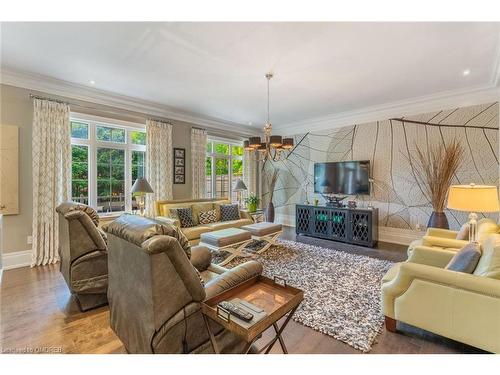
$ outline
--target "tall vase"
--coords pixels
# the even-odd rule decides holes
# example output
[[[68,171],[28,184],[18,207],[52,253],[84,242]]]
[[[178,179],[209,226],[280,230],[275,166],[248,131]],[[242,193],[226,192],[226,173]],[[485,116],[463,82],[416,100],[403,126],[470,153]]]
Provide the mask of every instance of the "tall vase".
[[[271,200],[268,204],[266,211],[266,221],[269,222],[274,222],[275,217],[275,213],[274,206],[272,201]]]
[[[439,228],[444,229],[449,229],[449,224],[446,216],[444,212],[437,212],[433,211],[430,217],[428,222],[427,227]]]

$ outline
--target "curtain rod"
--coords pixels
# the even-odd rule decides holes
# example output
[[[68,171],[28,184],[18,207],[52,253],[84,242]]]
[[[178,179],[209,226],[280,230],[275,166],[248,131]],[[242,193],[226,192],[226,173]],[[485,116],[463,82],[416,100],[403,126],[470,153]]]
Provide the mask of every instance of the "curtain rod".
[[[68,105],[71,104],[65,101],[60,100],[46,97],[35,95],[31,93],[30,94],[30,98],[33,99],[45,100],[54,102]]]

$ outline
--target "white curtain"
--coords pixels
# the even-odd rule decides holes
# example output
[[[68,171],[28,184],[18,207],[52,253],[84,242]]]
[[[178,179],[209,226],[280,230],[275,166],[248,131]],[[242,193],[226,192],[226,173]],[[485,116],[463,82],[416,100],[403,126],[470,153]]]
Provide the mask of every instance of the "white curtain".
[[[193,128],[191,134],[191,144],[192,176],[192,199],[201,198],[205,198],[206,191],[205,187],[206,174],[205,170],[206,156],[207,132],[205,130]]]
[[[256,160],[256,156],[254,151],[246,151],[245,149],[243,156],[243,180],[247,188],[247,196],[252,195],[258,195],[259,191],[258,186],[258,180],[257,176],[258,170],[258,164]]]
[[[147,179],[153,190],[153,194],[147,194],[146,207],[146,215],[152,217],[155,215],[154,208],[154,200],[168,200],[172,199],[173,170],[172,145],[172,125],[165,122],[148,119],[146,125],[146,135],[147,140],[146,151],[146,173]]]
[[[71,143],[69,113],[70,113],[69,105],[52,101],[35,99],[34,104],[32,138],[32,166],[33,188],[33,211],[32,230],[33,250],[31,267],[59,262],[58,216],[55,208],[61,203],[70,199],[71,185]]]

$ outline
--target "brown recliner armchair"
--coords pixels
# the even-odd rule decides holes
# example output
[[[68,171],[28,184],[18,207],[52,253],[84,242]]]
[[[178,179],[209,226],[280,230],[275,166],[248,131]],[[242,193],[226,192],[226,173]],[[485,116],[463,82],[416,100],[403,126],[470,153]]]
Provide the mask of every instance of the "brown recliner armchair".
[[[110,309],[110,325],[122,342],[129,353],[214,353],[201,311],[201,302],[261,273],[263,265],[254,261],[250,261],[228,270],[211,263],[211,253],[206,247],[198,246],[190,247],[184,235],[174,227],[163,224],[154,220],[134,215],[123,215],[104,228],[108,235],[109,257],[108,256],[109,276],[108,298]],[[212,329],[222,353],[241,353],[246,343],[236,335],[211,320]]]
[[[107,304],[107,297],[108,275],[106,234],[98,226],[99,218],[94,209],[83,204],[72,202],[64,202],[55,209],[59,215],[59,241],[60,269],[71,292],[76,298],[82,311],[87,310]]]

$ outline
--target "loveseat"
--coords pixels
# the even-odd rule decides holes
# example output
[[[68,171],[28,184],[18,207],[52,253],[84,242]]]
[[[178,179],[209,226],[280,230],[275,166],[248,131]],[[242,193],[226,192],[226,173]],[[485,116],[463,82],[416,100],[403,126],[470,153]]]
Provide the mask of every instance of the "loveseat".
[[[253,223],[252,217],[245,211],[240,210],[238,220],[221,221],[220,212],[220,206],[232,203],[226,198],[208,198],[206,199],[172,200],[160,201],[155,201],[155,218],[160,221],[180,227],[190,244],[194,245],[199,243],[201,234],[222,229],[239,227]],[[179,208],[192,208],[193,218],[195,226],[183,228],[179,220],[172,212]],[[199,219],[199,213],[215,209],[217,214],[216,221],[208,224],[200,224]]]
[[[382,281],[382,309],[385,316],[387,330],[396,332],[396,325],[399,321],[490,352],[500,353],[500,234],[493,234],[483,239],[481,259],[472,274],[449,270],[445,268],[457,252],[452,249],[438,249],[426,246],[415,246],[407,261],[395,265],[387,272]]]

